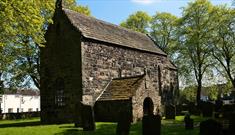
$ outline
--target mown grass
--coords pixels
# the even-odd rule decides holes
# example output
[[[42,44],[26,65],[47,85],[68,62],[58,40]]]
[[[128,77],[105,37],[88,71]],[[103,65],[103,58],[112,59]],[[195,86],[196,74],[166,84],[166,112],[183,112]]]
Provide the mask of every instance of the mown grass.
[[[93,132],[89,131],[85,132],[80,128],[74,128],[74,124],[45,125],[41,125],[40,122],[39,118],[33,118],[35,119],[21,120],[4,120],[0,121],[0,135],[115,135],[116,125],[116,123],[107,123],[97,122],[96,125],[96,131]],[[198,126],[200,121],[204,120],[205,119],[197,116],[195,116],[191,117],[195,120],[195,123],[196,127],[192,130],[186,130],[184,129],[183,116],[178,116],[177,115],[176,120],[162,120],[162,135],[198,135],[199,133],[199,128]],[[141,130],[141,122],[136,124],[132,124],[130,132],[130,135],[141,135],[142,131]]]

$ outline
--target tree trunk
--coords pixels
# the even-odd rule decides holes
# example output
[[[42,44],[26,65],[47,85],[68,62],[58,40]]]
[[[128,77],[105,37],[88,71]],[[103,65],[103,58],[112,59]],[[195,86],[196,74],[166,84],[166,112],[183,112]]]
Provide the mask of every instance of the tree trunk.
[[[3,81],[1,79],[2,73],[0,71],[0,94],[4,93],[3,92],[3,86],[4,88]]]
[[[197,104],[199,106],[201,100],[201,96],[202,84],[201,80],[198,81],[197,94],[196,98]]]
[[[201,70],[201,66],[200,65],[199,72],[197,82],[198,83],[197,92],[197,96],[196,99],[198,108],[200,105],[201,97],[202,83],[202,76],[203,78]]]
[[[232,81],[233,89],[234,91],[235,89],[235,78],[232,80],[230,81]]]

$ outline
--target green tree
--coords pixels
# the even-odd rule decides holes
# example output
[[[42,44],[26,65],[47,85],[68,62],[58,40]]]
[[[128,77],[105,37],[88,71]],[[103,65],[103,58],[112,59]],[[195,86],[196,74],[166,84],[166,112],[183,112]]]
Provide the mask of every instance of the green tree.
[[[145,33],[145,34],[149,32],[147,30],[149,27],[149,25],[151,18],[146,12],[140,11],[138,11],[128,17],[127,20],[121,23],[120,26],[130,29],[134,30],[138,32]]]
[[[12,82],[8,85],[19,86],[27,86],[30,80],[32,80],[36,87],[40,88],[39,80],[40,82],[39,69],[40,60],[39,57],[40,47],[43,47],[45,42],[44,35],[47,29],[47,27],[52,21],[52,17],[54,12],[55,6],[55,0],[2,0],[0,3],[0,31],[1,29],[0,38],[0,45],[1,49],[0,56],[1,63],[8,65],[0,69],[0,75],[9,74],[6,76],[0,76],[0,80],[10,80],[7,82]],[[84,7],[76,4],[76,0],[66,0],[68,1],[63,1],[65,5],[63,7],[80,12],[87,15],[90,15],[90,11],[88,7]],[[6,48],[11,48],[11,53],[6,53]],[[14,56],[12,60],[6,60],[6,58],[10,58],[10,56]]]
[[[176,29],[177,31],[177,17],[169,13],[164,12],[162,13],[157,12],[152,18],[151,23],[151,29],[150,34],[153,39],[159,46],[159,47],[170,55],[173,55],[176,49],[175,50],[177,38]]]
[[[212,85],[214,86],[210,86],[208,90],[208,96],[210,100],[216,100],[218,98],[219,90],[218,86],[216,85]]]
[[[215,23],[216,29],[214,29],[213,36],[211,39],[212,40],[213,48],[212,54],[215,59],[216,59],[218,63],[222,68],[220,68],[224,70],[220,71],[220,72],[225,75],[232,84],[234,89],[235,87],[235,75],[234,77],[235,69],[235,10],[227,7],[225,6],[217,6],[215,9],[216,14],[214,14],[214,20],[216,21],[212,21]]]
[[[90,16],[91,15],[90,8],[89,10],[88,6],[82,6],[77,4],[76,1],[77,0],[64,0],[63,3],[64,7],[80,13]]]
[[[39,0],[2,0],[0,3],[0,22],[1,20],[0,27],[1,32],[0,35],[0,43],[2,47],[0,54],[1,60],[4,65],[0,72],[2,80],[7,80],[19,72],[14,73],[10,72],[19,68],[12,63],[18,62],[20,57],[19,56],[20,52],[22,52],[22,49],[26,47],[24,42],[33,42],[39,46],[42,46],[44,41],[44,35],[45,31],[43,30],[46,24],[52,22],[50,18],[53,13],[54,7],[53,1]],[[4,74],[8,74],[7,76]],[[11,51],[8,50],[11,49]]]
[[[196,101],[196,89],[198,89],[194,86],[189,86],[187,87],[182,90],[180,90],[180,99],[181,103],[194,102]]]
[[[212,31],[214,28],[211,22],[213,21],[212,18],[211,14],[213,14],[213,7],[211,3],[207,0],[197,0],[193,2],[192,3],[191,1],[187,7],[183,9],[183,15],[179,23],[181,28],[179,34],[180,34],[179,39],[180,45],[180,52],[182,56],[181,59],[181,64],[186,66],[190,73],[192,73],[197,83],[197,102],[199,105],[202,86],[202,81],[204,73],[208,70],[208,68],[211,64],[210,52],[212,51],[210,42],[208,42],[208,39],[210,39]]]

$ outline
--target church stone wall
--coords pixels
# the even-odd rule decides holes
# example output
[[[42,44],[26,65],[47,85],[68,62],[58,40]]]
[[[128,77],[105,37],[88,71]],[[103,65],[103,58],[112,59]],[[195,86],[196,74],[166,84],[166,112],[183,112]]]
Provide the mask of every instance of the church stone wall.
[[[45,123],[57,123],[72,122],[79,119],[80,106],[80,102],[82,99],[81,60],[81,43],[80,39],[81,35],[70,23],[64,16],[58,15],[59,16],[54,23],[50,25],[46,35],[46,46],[43,48],[41,48],[41,87],[40,91],[41,97],[41,121]],[[56,14],[55,18],[58,16]]]
[[[166,56],[159,55],[137,50],[121,47],[123,46],[114,45],[107,43],[100,42],[93,40],[88,39],[84,39],[81,45],[82,53],[82,81],[84,97],[90,97],[88,98],[82,98],[88,102],[93,103],[102,90],[103,90],[111,78],[116,78],[121,76],[124,77],[139,75],[143,74],[146,71],[150,78],[152,83],[155,90],[159,93],[159,82],[158,78],[159,74],[158,66],[160,67],[161,77],[161,83],[162,89],[170,89],[170,84],[177,81],[172,73],[177,72],[175,71],[171,72],[167,66],[167,60]]]
[[[134,96],[133,94],[132,101],[132,106],[133,122],[136,122],[142,120],[143,114],[143,108],[144,100],[148,97],[150,97],[153,102],[154,106],[154,114],[156,114],[157,109],[160,109],[161,103],[161,97],[159,95],[158,91],[156,91],[154,87],[152,82],[148,76],[146,74],[144,82],[141,83],[140,88],[139,86],[136,92]]]

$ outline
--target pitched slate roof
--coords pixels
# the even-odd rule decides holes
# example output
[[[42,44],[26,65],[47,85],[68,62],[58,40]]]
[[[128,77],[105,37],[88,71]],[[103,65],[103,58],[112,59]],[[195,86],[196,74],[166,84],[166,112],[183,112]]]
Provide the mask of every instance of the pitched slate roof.
[[[93,17],[89,17],[81,14],[77,12],[62,8],[65,14],[73,25],[81,32],[84,37],[101,41],[114,44],[117,45],[136,49],[140,50],[159,54],[163,55],[167,55],[160,48],[155,45],[155,44],[147,35],[130,30],[101,20],[96,19]]]
[[[113,79],[108,85],[102,94],[98,99],[98,101],[116,100],[123,100],[128,99],[133,96],[140,85],[143,82],[145,74],[140,76],[131,77],[119,78]]]

